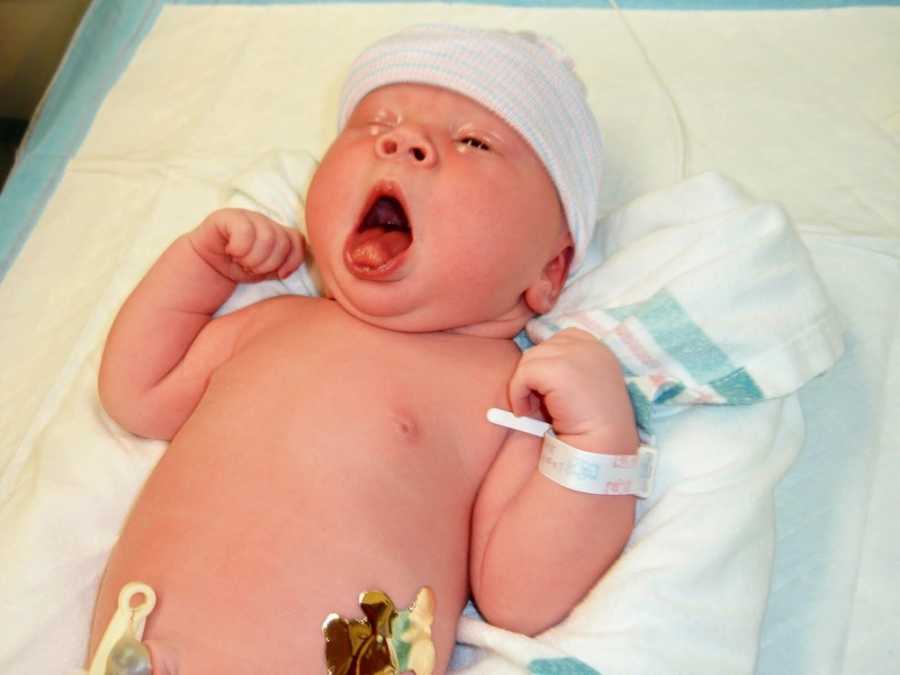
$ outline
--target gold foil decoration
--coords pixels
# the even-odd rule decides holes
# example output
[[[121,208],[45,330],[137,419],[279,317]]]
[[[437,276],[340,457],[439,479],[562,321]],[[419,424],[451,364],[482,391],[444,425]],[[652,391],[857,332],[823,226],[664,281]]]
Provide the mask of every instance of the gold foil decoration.
[[[359,604],[365,618],[348,620],[335,613],[327,615],[322,628],[325,639],[325,655],[328,675],[395,675],[406,672],[413,672],[417,675],[432,675],[436,655],[431,635],[436,597],[430,588],[423,586],[409,610],[397,611],[392,600],[382,591],[366,591],[359,596]]]

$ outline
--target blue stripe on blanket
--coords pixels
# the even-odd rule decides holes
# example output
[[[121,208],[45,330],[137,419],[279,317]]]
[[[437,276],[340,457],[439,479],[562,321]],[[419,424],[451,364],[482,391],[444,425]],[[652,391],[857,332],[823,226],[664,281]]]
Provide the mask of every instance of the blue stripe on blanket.
[[[644,394],[635,382],[628,382],[626,387],[630,398],[635,417],[635,422],[640,429],[648,433],[652,433],[651,420],[652,420],[653,404]]]
[[[628,320],[636,321],[649,333],[660,348],[684,367],[697,382],[710,386],[730,404],[745,404],[763,400],[764,396],[756,384],[743,368],[738,368],[721,348],[717,346],[691,318],[677,300],[663,288],[648,300],[631,305],[607,310],[608,314],[620,322]],[[680,392],[667,388],[652,402],[659,403],[675,398]]]
[[[537,659],[530,662],[528,666],[529,672],[538,675],[603,675],[598,671],[573,658],[561,658],[559,659]]]
[[[668,290],[662,289],[649,299],[636,304],[605,310],[594,310],[621,324],[636,346],[631,355],[647,365],[648,371],[641,374],[620,361],[638,427],[652,436],[653,409],[660,405],[682,405],[702,403],[722,405],[747,405],[763,400],[767,397],[744,367],[737,365],[690,317],[685,309]],[[653,360],[676,361],[690,376],[691,382],[678,381],[671,372],[658,372]],[[562,325],[571,325],[565,316],[557,319],[561,324],[543,316],[537,320],[553,334],[562,329]],[[517,342],[524,351],[532,344],[524,334],[517,337]],[[657,382],[651,375],[661,375],[670,381]],[[571,323],[587,329],[574,315]]]
[[[725,376],[710,383],[715,390],[726,399],[727,403],[736,405],[756,403],[765,397],[753,379],[744,369],[740,368]]]

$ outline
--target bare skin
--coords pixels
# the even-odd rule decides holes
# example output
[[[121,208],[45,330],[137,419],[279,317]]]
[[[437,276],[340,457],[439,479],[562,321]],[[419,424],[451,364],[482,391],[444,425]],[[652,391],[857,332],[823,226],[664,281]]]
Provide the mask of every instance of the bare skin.
[[[179,672],[269,672],[323,672],[321,622],[331,610],[350,618],[361,615],[355,600],[361,590],[381,588],[401,606],[409,605],[420,585],[431,585],[437,597],[436,641],[443,671],[452,646],[455,624],[467,596],[467,555],[471,508],[481,482],[504,438],[503,430],[484,421],[486,407],[506,404],[506,387],[519,356],[512,342],[445,334],[395,334],[351,318],[333,301],[289,297],[261,304],[230,360],[217,370],[201,403],[177,435],[148,482],[109,564],[97,616],[110,616],[120,587],[135,578],[159,589],[160,601],[146,634],[179,654]]]
[[[471,593],[487,619],[512,630],[535,634],[561,620],[615,560],[632,530],[634,498],[586,495],[562,488],[536,471],[541,441],[493,426],[483,417],[488,407],[510,408],[518,414],[546,413],[561,439],[586,451],[633,454],[638,443],[618,364],[605,347],[588,334],[567,330],[522,356],[510,339],[534,313],[550,309],[565,279],[570,246],[549,178],[506,124],[464,97],[410,85],[384,88],[358,106],[367,120],[370,109],[402,112],[390,126],[338,138],[311,186],[306,209],[312,247],[331,298],[277,298],[214,320],[210,317],[238,283],[286,275],[300,264],[304,248],[295,234],[249,211],[218,211],[167,250],[123,306],[110,334],[100,372],[100,397],[111,416],[138,435],[172,440],[140,496],[109,561],[94,617],[90,652],[96,648],[123,584],[138,579],[155,587],[160,601],[144,632],[156,674],[324,672],[322,621],[330,611],[357,618],[360,591],[381,588],[404,608],[423,584],[433,587],[437,600],[434,634],[440,674],[447,669],[459,613]],[[534,197],[534,204],[505,204],[491,220],[511,214],[509,227],[523,251],[516,260],[502,264],[503,237],[473,253],[464,230],[481,226],[458,216],[442,230],[441,180],[453,180],[454,163],[497,159],[461,153],[451,118],[488,131],[502,151],[501,162],[489,166],[487,199],[504,194],[507,162],[510,186]],[[399,253],[394,241],[355,244],[360,214],[372,200],[372,186],[402,199],[412,225],[411,243]],[[444,268],[497,289],[496,294],[442,293]],[[459,190],[481,167],[459,163]],[[344,196],[334,194],[342,180],[358,187]],[[479,186],[473,182],[466,203],[477,203]]]

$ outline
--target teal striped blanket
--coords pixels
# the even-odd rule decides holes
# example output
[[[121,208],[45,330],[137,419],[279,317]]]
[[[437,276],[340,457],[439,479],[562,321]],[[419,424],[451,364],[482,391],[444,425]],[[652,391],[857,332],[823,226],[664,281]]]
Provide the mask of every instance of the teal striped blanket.
[[[641,429],[652,433],[653,418],[691,405],[743,405],[790,394],[812,378],[828,369],[843,351],[842,328],[818,278],[808,254],[784,211],[776,205],[750,201],[734,183],[715,173],[707,173],[645,197],[614,213],[599,228],[593,256],[605,259],[568,285],[554,311],[529,322],[527,336],[536,343],[567,327],[579,327],[601,338],[620,359]]]

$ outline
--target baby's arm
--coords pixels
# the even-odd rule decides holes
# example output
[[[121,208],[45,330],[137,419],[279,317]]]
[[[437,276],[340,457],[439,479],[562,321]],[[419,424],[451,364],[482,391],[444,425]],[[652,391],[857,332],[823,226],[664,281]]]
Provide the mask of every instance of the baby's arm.
[[[212,315],[232,292],[236,283],[286,276],[302,262],[303,250],[300,235],[255,212],[225,208],[208,216],[196,229],[178,238],[161,256],[125,302],[115,320],[106,343],[99,375],[99,395],[106,411],[126,429],[141,436],[170,439],[190,415],[205,390],[211,372],[230,355],[240,331],[252,311],[243,311],[212,321]]]
[[[472,590],[481,613],[494,625],[532,635],[558,623],[591,588],[619,556],[633,528],[635,499],[631,496],[601,496],[577,492],[557,484],[537,470],[542,441],[526,434],[512,432],[486,477],[475,506],[470,564]],[[510,384],[510,400],[515,415],[536,415],[542,401],[559,439],[581,450],[606,454],[634,454],[639,444],[633,413],[618,363],[610,351],[592,335],[572,328],[525,352]]]

